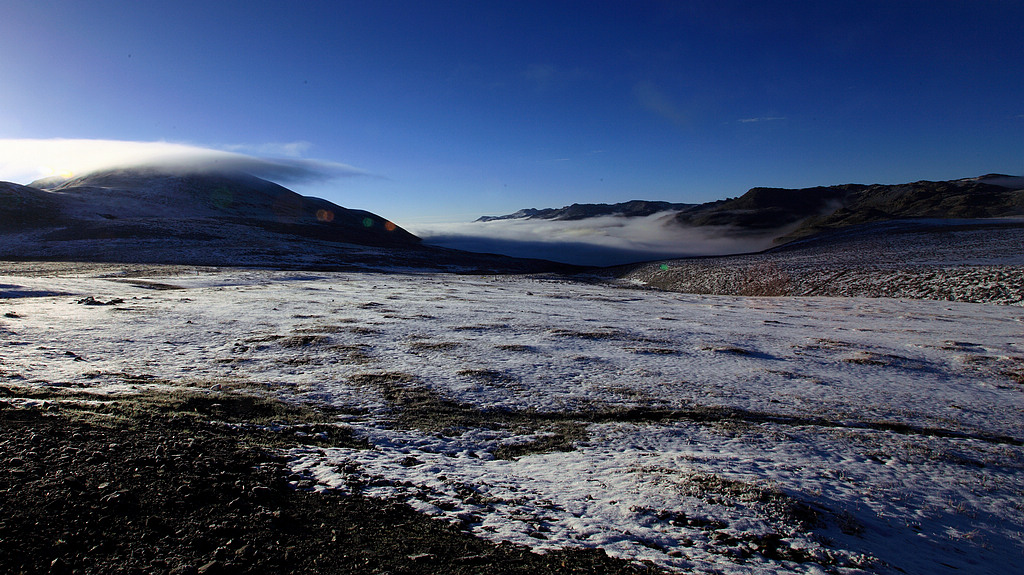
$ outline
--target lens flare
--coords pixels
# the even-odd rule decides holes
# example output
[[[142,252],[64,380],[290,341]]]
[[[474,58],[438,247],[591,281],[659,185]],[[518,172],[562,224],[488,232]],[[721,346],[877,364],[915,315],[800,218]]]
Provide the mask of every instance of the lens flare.
[[[334,213],[332,211],[324,209],[319,209],[316,213],[316,217],[318,221],[323,222],[329,222],[333,221],[334,217]]]
[[[374,221],[371,217],[367,217],[362,220],[362,224],[367,228],[372,228],[374,225]]]
[[[385,229],[390,232],[393,232],[398,227],[394,223],[390,221],[386,221],[384,225]]]

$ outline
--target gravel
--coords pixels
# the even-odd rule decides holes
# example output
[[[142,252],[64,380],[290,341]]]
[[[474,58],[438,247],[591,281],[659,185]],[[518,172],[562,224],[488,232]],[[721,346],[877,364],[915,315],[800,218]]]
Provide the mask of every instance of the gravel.
[[[539,555],[521,546],[491,543],[467,534],[451,524],[428,518],[400,504],[331,492],[313,492],[309,481],[289,476],[278,449],[303,442],[361,447],[361,441],[338,427],[331,433],[295,433],[295,427],[265,425],[266,418],[285,419],[296,409],[270,400],[239,401],[226,396],[124,397],[85,401],[65,390],[60,397],[22,388],[0,386],[0,507],[0,571],[7,573],[103,574],[340,573],[650,573],[656,570],[610,558],[601,551],[576,549]]]

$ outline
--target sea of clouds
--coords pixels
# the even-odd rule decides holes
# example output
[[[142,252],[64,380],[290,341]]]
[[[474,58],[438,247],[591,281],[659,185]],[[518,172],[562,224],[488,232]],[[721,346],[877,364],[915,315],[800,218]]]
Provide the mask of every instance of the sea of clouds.
[[[537,258],[584,266],[606,266],[677,257],[720,255],[755,252],[771,247],[773,238],[781,234],[779,229],[756,234],[742,233],[734,228],[723,226],[694,227],[681,225],[673,219],[675,212],[663,212],[644,217],[606,216],[575,220],[518,219],[455,223],[409,225],[407,229],[432,245],[477,252],[494,253],[516,257]]]

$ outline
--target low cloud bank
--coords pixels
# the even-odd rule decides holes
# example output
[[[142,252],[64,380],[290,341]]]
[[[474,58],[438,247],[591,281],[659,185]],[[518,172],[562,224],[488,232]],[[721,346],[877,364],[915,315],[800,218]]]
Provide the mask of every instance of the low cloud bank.
[[[176,143],[86,139],[0,139],[0,180],[26,184],[37,179],[51,176],[72,177],[104,169],[151,165],[172,171],[191,172],[240,171],[283,184],[302,184],[329,180],[341,177],[367,175],[362,170],[340,163],[295,157],[267,158],[235,152]]]
[[[501,220],[482,222],[413,225],[406,227],[429,244],[468,251],[492,253],[520,257],[538,258],[579,265],[606,266],[677,257],[736,254],[762,250],[772,246],[772,239],[782,232],[777,230],[753,235],[727,227],[682,227],[672,219],[674,212],[666,212],[644,217],[605,216],[574,221],[544,220]]]

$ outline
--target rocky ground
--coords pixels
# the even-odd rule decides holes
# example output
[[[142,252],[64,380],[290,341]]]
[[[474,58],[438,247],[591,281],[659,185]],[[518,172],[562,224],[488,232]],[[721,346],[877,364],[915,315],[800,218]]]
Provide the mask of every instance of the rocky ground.
[[[576,550],[538,555],[521,546],[489,543],[397,504],[328,492],[315,494],[289,476],[277,449],[301,444],[358,446],[359,442],[337,426],[316,427],[317,412],[251,396],[188,393],[86,399],[68,390],[52,391],[0,385],[0,571],[7,573],[172,573],[177,574],[274,573],[647,573],[655,570],[609,558],[602,551]]]
[[[755,254],[673,260],[612,268],[609,272],[631,284],[678,292],[707,294],[766,296],[877,297],[1024,305],[1024,222],[1017,220],[966,220],[962,221],[899,221],[865,225],[828,233]]]
[[[403,505],[334,492],[314,493],[309,479],[292,475],[280,453],[291,447],[362,447],[361,441],[336,425],[334,415],[254,396],[186,390],[127,396],[84,395],[80,389],[7,377],[0,368],[0,573],[648,573],[652,568],[609,558],[602,551],[577,549],[538,555],[521,546],[488,542]],[[1024,300],[1024,262],[1020,249],[1024,226],[965,228],[953,236],[924,229],[912,232],[860,234],[853,239],[856,251],[845,238],[752,256],[661,262],[606,273],[593,278],[682,291],[755,295],[850,295],[957,300],[1020,305]],[[414,388],[380,385],[383,400],[401,408],[402,425],[418,429],[426,416],[436,425],[439,414],[470,418]],[[7,273],[24,276],[100,275],[110,264],[5,262]],[[175,269],[140,265],[118,270],[118,282],[137,283],[152,275],[164,277]],[[552,332],[544,337],[603,337],[613,332]],[[426,350],[453,342],[414,342]],[[469,370],[460,374],[490,377],[493,372]],[[734,353],[738,348],[708,348],[713,353]],[[67,349],[67,362],[81,361],[81,356]],[[913,258],[897,248],[916,245]],[[199,268],[181,267],[176,273],[198,273]],[[842,361],[878,361],[872,355]],[[150,282],[146,287],[157,290],[172,287]]]

